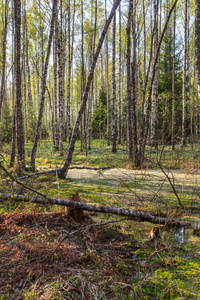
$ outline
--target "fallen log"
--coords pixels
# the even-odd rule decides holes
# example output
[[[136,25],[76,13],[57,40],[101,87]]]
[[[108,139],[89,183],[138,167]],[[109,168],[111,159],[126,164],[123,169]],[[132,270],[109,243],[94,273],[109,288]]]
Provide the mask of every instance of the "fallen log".
[[[23,180],[31,177],[38,176],[46,174],[50,175],[48,174],[57,175],[55,174],[60,172],[61,168],[56,168],[58,169],[54,169],[46,170],[29,174],[19,177],[18,177],[14,179],[6,179],[1,181],[6,182],[8,182],[16,180]],[[114,165],[102,167],[96,167],[78,166],[74,165],[74,166],[69,167],[69,169],[78,169],[82,170],[83,169],[90,170],[94,170],[96,171],[101,170],[105,170],[115,168],[115,166]]]
[[[20,202],[29,202],[36,203],[44,205],[58,205],[63,206],[95,212],[100,213],[106,213],[123,216],[128,217],[136,221],[143,222],[145,221],[150,223],[176,227],[189,227],[190,223],[175,221],[177,220],[156,217],[147,213],[140,211],[129,210],[118,208],[113,207],[97,206],[87,204],[75,201],[52,198],[47,196],[42,198],[40,197],[31,197],[22,195],[14,194],[10,194],[0,193],[0,200],[6,201],[10,200]]]

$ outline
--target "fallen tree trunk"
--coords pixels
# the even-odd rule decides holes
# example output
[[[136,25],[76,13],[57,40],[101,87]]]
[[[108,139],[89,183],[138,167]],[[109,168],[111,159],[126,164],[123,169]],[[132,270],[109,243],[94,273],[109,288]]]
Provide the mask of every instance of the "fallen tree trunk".
[[[1,181],[3,182],[8,182],[16,180],[23,180],[31,177],[38,176],[46,174],[56,175],[56,172],[58,172],[62,169],[60,168],[56,168],[58,169],[54,169],[46,170],[29,174],[19,177],[18,177],[14,179],[7,179]],[[114,165],[102,167],[95,167],[81,166],[77,166],[73,165],[75,166],[71,166],[67,169],[78,169],[82,170],[83,169],[89,170],[93,170],[97,171],[100,170],[105,170],[115,168],[115,166]]]
[[[149,222],[154,224],[158,224],[168,226],[187,227],[191,224],[185,222],[181,222],[171,219],[162,218],[156,217],[144,212],[140,211],[136,211],[123,209],[112,207],[95,206],[75,201],[65,200],[61,199],[53,198],[47,196],[44,198],[36,197],[32,197],[14,194],[10,194],[0,193],[0,200],[6,201],[11,200],[11,201],[24,202],[29,202],[41,204],[46,205],[48,204],[53,205],[57,205],[80,209],[87,211],[91,211],[99,213],[108,213],[123,216],[129,217],[135,220],[140,222],[143,221]]]

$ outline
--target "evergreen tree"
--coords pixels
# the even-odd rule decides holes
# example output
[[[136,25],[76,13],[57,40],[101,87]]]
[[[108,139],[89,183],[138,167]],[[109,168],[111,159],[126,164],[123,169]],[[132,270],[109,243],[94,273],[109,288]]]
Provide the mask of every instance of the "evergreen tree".
[[[107,122],[106,118],[107,102],[107,98],[106,89],[103,87],[102,87],[99,93],[99,100],[95,107],[94,106],[94,111],[92,123],[92,134],[93,138],[101,138],[103,135],[103,138],[106,134],[106,126]]]
[[[161,55],[159,67],[159,75],[158,96],[159,100],[158,111],[158,122],[159,142],[165,143],[167,142],[171,142],[172,133],[170,124],[172,123],[172,91],[173,57],[173,38],[171,29],[166,32],[164,39],[163,44],[161,51]],[[180,40],[176,42],[175,57],[175,101],[176,121],[176,125],[181,124],[181,111],[182,89],[182,60],[181,58],[182,52]],[[176,127],[176,139],[178,132],[181,136],[180,128]]]

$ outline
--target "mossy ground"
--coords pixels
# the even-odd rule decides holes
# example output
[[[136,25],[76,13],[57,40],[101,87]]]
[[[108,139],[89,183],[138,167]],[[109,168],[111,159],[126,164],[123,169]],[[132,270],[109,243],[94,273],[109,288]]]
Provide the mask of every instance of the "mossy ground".
[[[8,202],[0,202],[0,241],[1,245],[0,258],[0,299],[200,299],[200,243],[198,237],[192,238],[192,230],[188,231],[187,239],[183,242],[178,242],[174,237],[174,230],[161,228],[161,240],[152,242],[148,240],[151,224],[125,221],[111,225],[97,227],[85,232],[84,229],[88,224],[118,218],[107,214],[86,214],[83,223],[79,224],[68,218],[64,209],[57,206],[41,206],[34,204]],[[54,176],[45,174],[27,179],[23,183],[51,197],[67,199],[78,190],[82,202],[99,205],[142,210],[157,216],[183,218],[192,214],[191,207],[199,207],[199,182],[182,187],[177,185],[177,189],[185,210],[181,210],[177,200],[170,188],[161,180],[155,181],[151,176],[135,177],[119,179],[115,178],[108,180],[101,177],[94,180],[86,178],[73,177],[59,180]],[[73,165],[98,167],[103,166],[114,165],[118,168],[130,169],[133,167],[128,160],[126,147],[119,146],[117,154],[111,154],[111,147],[106,146],[106,142],[93,141],[93,150],[88,151],[88,156],[80,152],[80,146],[78,142],[73,157]],[[187,147],[183,149],[179,146],[173,153],[169,147],[165,148],[162,157],[162,164],[167,168],[173,168],[185,174],[191,174],[195,176],[199,171],[199,146],[193,148]],[[53,153],[50,141],[42,141],[38,149],[36,164],[37,170],[49,169],[62,166],[64,159],[57,153]],[[6,176],[2,172],[1,179],[0,192],[34,195],[15,183],[5,182]],[[156,160],[159,155],[157,151],[148,148],[146,155],[149,160],[145,164],[145,170],[156,170]],[[71,232],[78,229],[78,233],[62,242],[56,250],[58,245],[66,235],[63,231]],[[32,145],[27,143],[26,148],[27,162],[29,161]],[[4,166],[8,167],[9,155],[4,153]],[[9,154],[9,145],[4,151]],[[64,148],[67,152],[67,143]]]

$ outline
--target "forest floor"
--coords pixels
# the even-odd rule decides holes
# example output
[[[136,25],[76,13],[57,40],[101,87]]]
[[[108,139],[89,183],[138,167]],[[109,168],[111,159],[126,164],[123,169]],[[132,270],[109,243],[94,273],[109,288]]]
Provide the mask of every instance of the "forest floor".
[[[160,239],[151,240],[149,234],[152,227],[151,223],[126,220],[99,226],[93,226],[97,223],[117,220],[119,217],[106,214],[84,213],[84,219],[81,223],[77,223],[69,217],[65,209],[55,206],[30,204],[0,201],[0,299],[182,299],[200,299],[200,238],[194,234],[194,228],[200,228],[200,176],[199,147],[182,149],[178,146],[174,153],[168,147],[163,151],[161,162],[174,185],[184,207],[184,211],[180,207],[178,201],[166,177],[156,164],[157,158],[161,154],[151,149],[146,150],[148,160],[143,170],[135,170],[128,161],[126,148],[121,146],[116,155],[112,154],[109,147],[97,143],[98,148],[89,151],[87,157],[76,147],[72,165],[100,167],[113,164],[115,168],[101,171],[72,169],[68,173],[66,179],[59,180],[55,177],[47,174],[25,179],[23,183],[52,197],[67,199],[78,190],[81,201],[90,204],[119,207],[134,210],[141,210],[158,216],[191,222],[191,228],[185,229],[181,228],[177,229],[160,226]],[[40,145],[36,162],[38,171],[50,169],[62,165],[63,159],[59,155],[52,152],[49,141],[45,141]],[[0,192],[33,195],[17,184],[5,181],[6,177],[2,172],[2,181],[0,185]],[[26,155],[30,155],[31,144],[26,146]],[[5,149],[5,153],[9,153],[9,149]],[[7,158],[4,154],[6,167]]]

